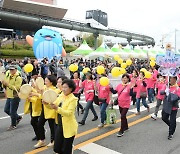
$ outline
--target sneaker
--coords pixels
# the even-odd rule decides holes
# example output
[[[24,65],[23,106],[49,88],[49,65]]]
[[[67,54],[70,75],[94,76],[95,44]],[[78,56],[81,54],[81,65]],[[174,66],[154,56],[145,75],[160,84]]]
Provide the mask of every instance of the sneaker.
[[[152,115],[151,117],[153,120],[157,120],[157,116],[156,115]]]
[[[124,134],[125,133],[120,131],[117,133],[117,137],[122,137]]]
[[[19,117],[16,121],[16,125],[20,124],[19,123],[23,118],[24,117],[20,116]]]
[[[104,124],[102,123],[101,122],[98,126],[98,128],[100,128],[104,127]]]
[[[92,121],[96,121],[98,118],[98,116],[95,116],[92,120]]]
[[[85,125],[85,121],[83,120],[77,123],[81,124],[79,125]]]
[[[40,148],[46,146],[45,143],[45,141],[39,140],[37,144],[33,146],[35,147],[33,148]]]
[[[172,140],[173,136],[174,135],[169,135],[168,138],[170,140]]]
[[[54,142],[55,141],[51,142],[47,145],[47,147],[51,147],[54,146]]]
[[[6,130],[9,131],[13,130],[17,128],[16,126],[11,126]]]
[[[137,112],[136,115],[140,115],[140,112]]]

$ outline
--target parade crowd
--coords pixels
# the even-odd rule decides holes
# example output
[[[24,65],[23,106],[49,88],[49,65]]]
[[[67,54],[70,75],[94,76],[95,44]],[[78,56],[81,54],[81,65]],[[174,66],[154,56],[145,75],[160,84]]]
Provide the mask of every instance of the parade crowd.
[[[162,76],[158,71],[158,65],[150,66],[148,60],[134,59],[132,57],[132,64],[125,68],[125,72],[121,74],[121,78],[116,86],[114,86],[110,83],[104,86],[100,83],[100,79],[103,77],[111,78],[112,69],[121,65],[117,62],[113,62],[109,59],[101,61],[98,58],[94,60],[84,60],[81,58],[70,60],[67,59],[58,61],[55,56],[50,62],[46,57],[40,62],[35,59],[24,58],[23,60],[12,60],[0,59],[0,73],[5,73],[5,79],[0,82],[0,90],[5,93],[6,101],[4,111],[6,113],[11,117],[11,122],[7,130],[11,131],[18,128],[18,125],[24,117],[17,114],[20,100],[24,97],[19,94],[21,87],[28,84],[31,86],[31,90],[25,98],[24,109],[24,114],[29,114],[31,118],[30,124],[32,125],[35,135],[32,139],[37,141],[33,148],[38,148],[46,146],[50,147],[53,146],[54,153],[65,154],[72,154],[73,142],[78,131],[78,125],[82,126],[88,124],[86,121],[90,110],[93,114],[93,121],[99,120],[98,129],[103,128],[106,124],[107,115],[106,113],[108,106],[118,105],[121,121],[119,132],[117,133],[117,137],[122,137],[129,128],[126,116],[131,105],[131,102],[137,110],[136,116],[142,114],[140,108],[141,101],[147,112],[150,112],[149,104],[156,102],[155,110],[151,118],[156,121],[158,112],[162,104],[162,120],[167,124],[169,129],[168,138],[170,140],[172,139],[176,129],[176,118],[179,106],[178,105],[180,94],[180,76],[170,76],[168,79],[166,76]],[[45,101],[43,94],[48,91],[53,91],[58,95],[54,102],[50,103]],[[45,138],[46,130],[44,127],[46,122],[48,122],[50,131],[50,143],[46,145]],[[95,97],[97,96],[100,109],[100,113],[98,113],[94,107]],[[69,74],[65,73],[71,64],[75,64],[79,68],[75,71],[68,70]],[[32,64],[33,68],[32,72],[26,72],[23,67],[28,64]],[[102,73],[98,73],[97,68],[98,66],[101,66],[106,70]],[[83,94],[85,95],[86,104],[81,104],[80,101]],[[76,116],[82,116],[82,120],[77,123]],[[144,70],[150,72],[150,77],[147,78]],[[112,94],[117,94],[117,99],[112,98]],[[44,83],[40,85],[40,78],[43,79]],[[88,68],[86,72],[82,71],[86,68]]]

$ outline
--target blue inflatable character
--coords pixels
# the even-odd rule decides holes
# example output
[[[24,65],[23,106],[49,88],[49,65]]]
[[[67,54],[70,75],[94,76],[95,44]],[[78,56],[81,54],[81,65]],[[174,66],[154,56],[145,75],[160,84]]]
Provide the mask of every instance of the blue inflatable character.
[[[37,59],[44,59],[42,58],[47,57],[48,59],[52,59],[54,56],[58,56],[62,54],[62,50],[63,46],[62,43],[62,39],[60,33],[50,29],[45,28],[41,28],[43,29],[38,30],[35,34],[33,42],[33,48],[34,54]]]

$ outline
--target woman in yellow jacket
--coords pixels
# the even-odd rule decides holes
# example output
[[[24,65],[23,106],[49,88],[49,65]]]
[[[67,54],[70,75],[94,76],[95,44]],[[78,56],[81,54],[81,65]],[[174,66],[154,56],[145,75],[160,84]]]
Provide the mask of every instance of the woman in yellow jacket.
[[[57,153],[62,154],[71,154],[72,152],[72,146],[74,139],[74,138],[77,133],[78,125],[75,117],[75,113],[77,105],[78,98],[76,98],[73,94],[74,91],[76,86],[73,80],[67,79],[62,82],[62,92],[53,104],[51,104],[51,108],[53,108],[57,115],[56,123],[58,124],[55,135],[54,151]]]
[[[54,130],[55,120],[55,114],[56,116],[55,110],[49,108],[48,105],[44,104],[42,106],[42,111],[39,119],[38,124],[39,137],[40,139],[36,145],[34,145],[35,148],[39,148],[45,146],[46,146],[45,141],[45,135],[44,126],[46,122],[47,120],[50,128],[51,136],[51,140],[49,144],[47,146],[49,147],[54,145],[55,129]],[[46,84],[44,91],[49,90],[53,90],[57,92],[57,94],[59,90],[56,89],[57,80],[55,76],[53,75],[48,75],[45,79],[45,86]],[[42,98],[42,95],[41,96]]]
[[[39,97],[38,90],[35,85],[34,83],[36,82],[32,81],[33,80],[35,79],[32,79],[31,82],[32,87],[32,91],[29,96],[24,105],[24,114],[26,114],[30,113],[31,117],[31,124],[34,130],[35,135],[37,135],[31,140],[35,141],[33,140],[37,140],[41,139],[39,137],[38,124],[39,118],[41,114],[42,108],[42,101]]]

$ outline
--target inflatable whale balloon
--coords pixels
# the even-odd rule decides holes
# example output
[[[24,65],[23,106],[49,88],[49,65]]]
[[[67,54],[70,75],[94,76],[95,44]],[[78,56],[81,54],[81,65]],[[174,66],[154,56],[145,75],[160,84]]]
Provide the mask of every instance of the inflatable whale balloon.
[[[44,28],[42,28],[35,33],[34,38],[28,35],[26,36],[26,40],[33,48],[34,54],[37,59],[44,59],[42,58],[47,57],[48,59],[52,59],[55,56],[60,56],[58,55],[66,56],[66,53],[63,47],[62,39],[60,33],[56,31],[50,29]]]

